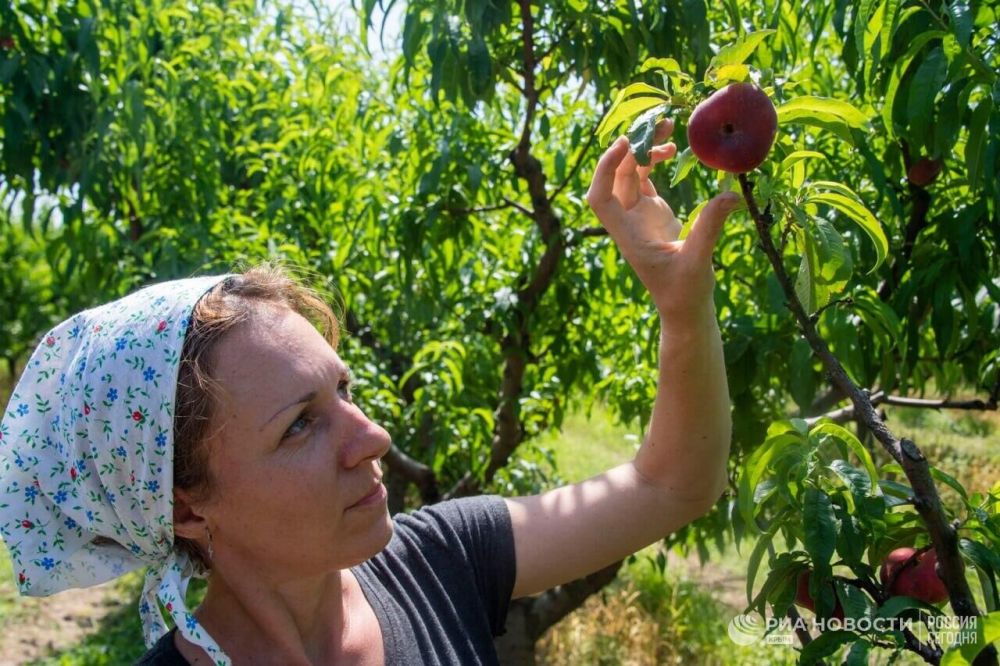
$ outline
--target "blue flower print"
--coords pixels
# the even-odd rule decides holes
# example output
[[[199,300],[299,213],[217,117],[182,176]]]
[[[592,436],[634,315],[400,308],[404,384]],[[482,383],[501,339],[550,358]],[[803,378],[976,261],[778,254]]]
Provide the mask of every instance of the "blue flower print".
[[[193,631],[196,627],[196,621],[194,617],[191,613],[185,613],[185,621],[186,627],[189,631]]]
[[[86,516],[88,520],[91,524],[94,520],[94,514],[92,510],[87,510],[86,512]]]
[[[115,342],[115,347],[116,351],[120,351],[124,349],[127,345],[127,340],[123,337],[118,337]]]
[[[155,437],[155,442],[158,447],[164,447],[167,442],[167,437],[165,432],[161,432]]]
[[[114,504],[116,500],[116,494],[110,491],[107,491],[106,494],[107,500],[108,498],[109,503]]]
[[[70,330],[69,336],[71,339],[79,337],[81,330],[80,326],[76,325],[73,329]]]
[[[38,490],[33,486],[28,486],[24,488],[26,501],[33,503],[38,494]]]
[[[115,453],[119,456],[123,458],[127,456],[127,451],[124,446],[120,446],[115,449]]]
[[[141,553],[141,548],[136,544],[132,544],[130,547],[131,552],[136,555],[142,554]]]
[[[29,412],[29,406],[24,403],[20,403],[17,408],[17,412],[19,416],[26,416]]]
[[[143,600],[140,606],[140,614],[146,615],[150,613],[150,606],[147,600]]]
[[[61,504],[68,499],[68,494],[65,490],[59,489],[61,490],[57,491],[53,497],[53,499],[57,505]]]
[[[55,567],[55,562],[52,558],[46,557],[41,560],[41,564],[45,570],[50,570]]]
[[[150,381],[154,379],[156,375],[156,372],[154,368],[150,366],[151,367],[146,367],[143,373],[143,376],[146,381]]]
[[[78,527],[78,523],[72,518],[67,518],[64,524],[67,529],[75,529]]]
[[[107,393],[107,400],[110,402],[114,402],[118,397],[118,391],[114,388],[110,388]]]
[[[86,464],[86,460],[83,458],[78,458],[75,462],[75,466],[77,470],[83,470]]]
[[[145,485],[147,490],[155,493],[159,488],[159,482],[156,480],[150,480],[152,481],[147,481]]]

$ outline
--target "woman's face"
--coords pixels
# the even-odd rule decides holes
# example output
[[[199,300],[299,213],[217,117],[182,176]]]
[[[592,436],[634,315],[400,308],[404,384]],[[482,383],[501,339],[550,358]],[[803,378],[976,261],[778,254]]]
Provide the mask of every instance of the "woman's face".
[[[333,349],[306,319],[286,307],[265,306],[246,324],[229,333],[220,343],[215,360],[215,376],[222,389],[219,408],[213,418],[210,466],[214,483],[210,499],[197,508],[211,531],[215,556],[221,567],[226,559],[241,567],[250,566],[276,579],[318,574],[354,565],[374,555],[388,543],[392,531],[379,461],[391,445],[388,432],[368,419],[351,400],[348,369]]]

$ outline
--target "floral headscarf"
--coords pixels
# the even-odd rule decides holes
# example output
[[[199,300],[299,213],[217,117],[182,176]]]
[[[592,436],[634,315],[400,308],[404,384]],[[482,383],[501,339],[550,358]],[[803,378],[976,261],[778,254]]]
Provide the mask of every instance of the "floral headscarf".
[[[12,395],[0,427],[0,534],[10,552],[19,589],[22,595],[45,596],[68,589],[96,585],[148,564],[140,610],[146,644],[150,646],[168,630],[158,603],[170,614],[183,636],[206,651],[221,666],[231,662],[185,607],[184,597],[190,578],[198,573],[188,555],[174,548],[173,515],[173,418],[179,362],[192,311],[199,298],[226,276],[213,276],[167,282],[148,287],[116,301],[75,315],[46,334],[30,359]]]

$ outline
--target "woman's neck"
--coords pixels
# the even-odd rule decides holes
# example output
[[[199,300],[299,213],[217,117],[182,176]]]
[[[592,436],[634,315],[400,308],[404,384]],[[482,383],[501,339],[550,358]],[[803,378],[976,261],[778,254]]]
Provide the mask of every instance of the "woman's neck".
[[[345,570],[316,577],[295,579],[268,585],[255,576],[231,576],[227,579],[218,574],[210,576],[205,599],[195,613],[196,618],[235,663],[306,665],[338,662],[337,657],[350,648],[350,630],[351,608],[366,602],[352,574]]]

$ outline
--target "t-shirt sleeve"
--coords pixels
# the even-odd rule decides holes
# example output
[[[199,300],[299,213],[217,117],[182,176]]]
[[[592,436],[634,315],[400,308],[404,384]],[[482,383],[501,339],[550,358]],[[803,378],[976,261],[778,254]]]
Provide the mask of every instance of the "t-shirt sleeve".
[[[419,539],[426,560],[432,563],[442,583],[460,594],[468,594],[470,581],[488,617],[489,625],[494,636],[502,635],[516,575],[516,565],[512,525],[508,508],[502,497],[491,495],[456,499],[424,507],[410,514],[397,516],[397,528],[404,532],[410,532]]]

